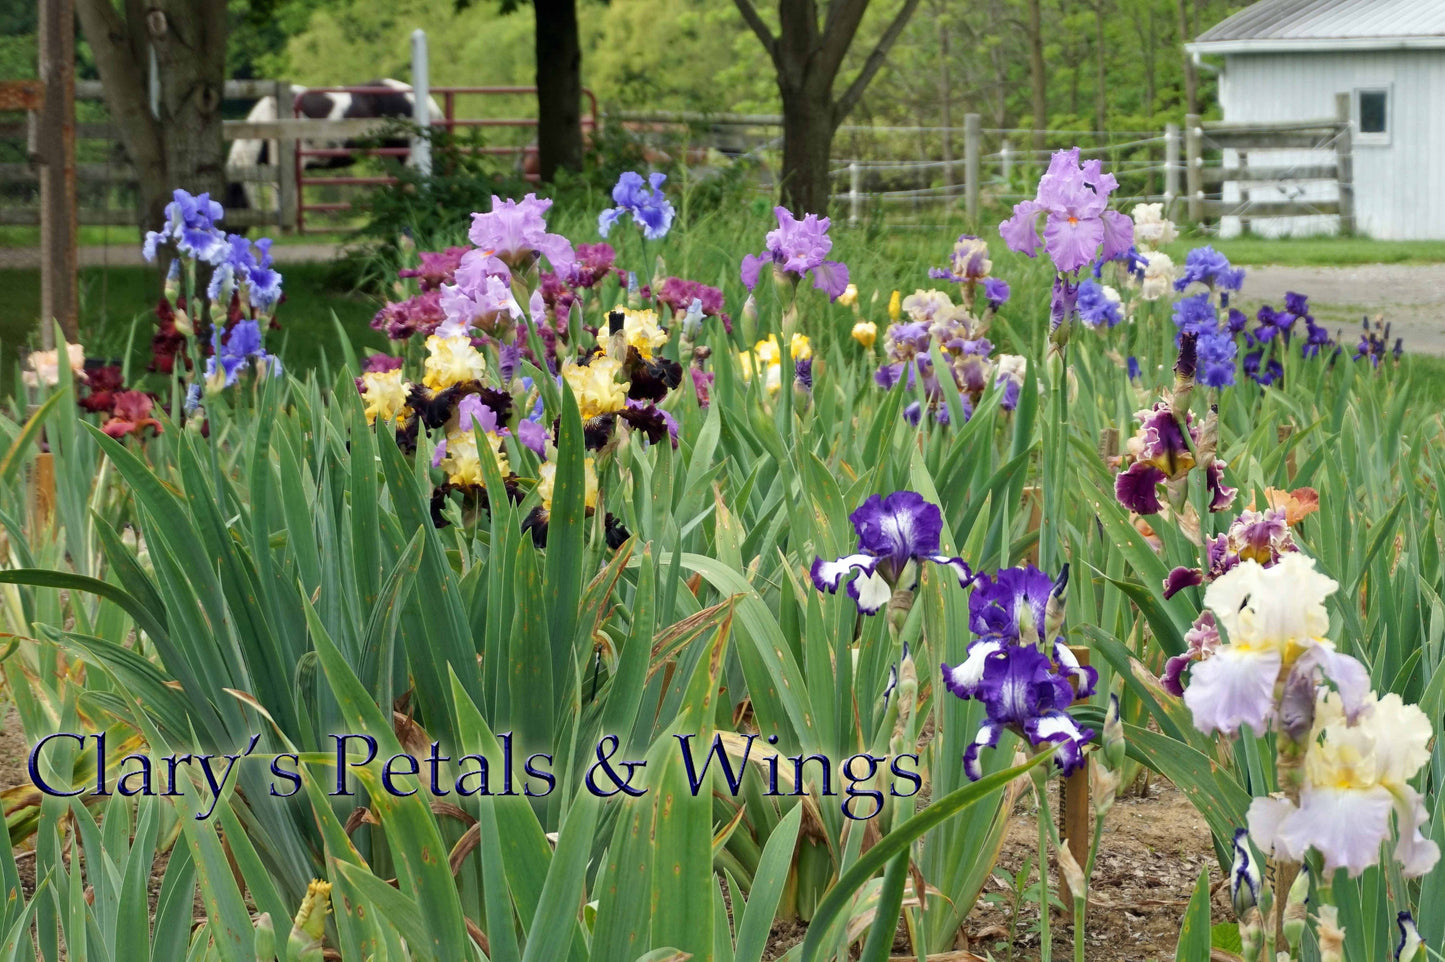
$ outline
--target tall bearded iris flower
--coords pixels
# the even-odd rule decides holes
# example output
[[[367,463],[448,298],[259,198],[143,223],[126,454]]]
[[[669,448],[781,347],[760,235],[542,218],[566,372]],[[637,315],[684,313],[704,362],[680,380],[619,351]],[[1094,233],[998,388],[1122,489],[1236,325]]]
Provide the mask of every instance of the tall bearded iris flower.
[[[143,245],[143,255],[147,261],[154,261],[159,244],[173,243],[180,255],[215,264],[225,257],[229,249],[225,236],[214,224],[223,218],[224,211],[219,203],[211,200],[207,192],[194,196],[179,187],[173,193],[173,201],[165,206],[166,221],[160,230],[147,232]]]
[[[1048,169],[1039,182],[1036,199],[1017,204],[1011,217],[1000,224],[1000,234],[1012,250],[1034,257],[1042,246],[1060,273],[1077,272],[1096,259],[1110,260],[1127,251],[1133,240],[1133,224],[1127,215],[1107,209],[1109,194],[1119,186],[1113,175],[1103,173],[1101,161],[1094,159],[1079,163],[1079,147],[1055,152]],[[1046,215],[1042,241],[1037,226],[1039,214]]]
[[[860,613],[874,615],[887,604],[910,562],[920,563],[926,561],[946,567],[957,577],[960,586],[967,586],[974,578],[971,568],[960,558],[939,554],[939,548],[943,522],[940,509],[914,491],[899,491],[884,497],[873,495],[850,516],[858,538],[858,552],[830,561],[817,557],[811,568],[812,579],[818,589],[834,593],[842,581],[856,571],[860,574],[848,581],[847,592],[857,603]]]
[[[552,199],[539,199],[530,192],[520,201],[493,196],[491,212],[473,214],[468,238],[479,249],[462,256],[463,265],[472,258],[494,259],[511,268],[529,266],[537,257],[546,257],[554,271],[566,273],[577,258],[572,245],[564,236],[547,232],[544,216],[552,204]],[[487,267],[490,272],[505,273],[498,265]]]
[[[1306,748],[1298,803],[1275,797],[1255,798],[1247,812],[1251,835],[1261,847],[1292,861],[1300,861],[1311,847],[1323,857],[1326,875],[1341,867],[1355,877],[1379,860],[1381,845],[1390,839],[1392,812],[1399,835],[1394,853],[1404,877],[1417,877],[1431,871],[1440,856],[1438,845],[1420,831],[1429,820],[1424,799],[1409,782],[1430,759],[1431,723],[1419,706],[1405,704],[1397,693],[1378,698],[1369,692],[1359,707],[1359,721],[1350,722],[1351,714],[1339,692],[1320,694]]]
[[[1334,644],[1323,636],[1330,622],[1323,602],[1339,585],[1315,569],[1313,559],[1293,551],[1268,568],[1251,559],[1242,561],[1208,586],[1204,600],[1227,637],[1227,642],[1193,666],[1183,700],[1193,714],[1195,725],[1201,732],[1233,734],[1245,725],[1261,736],[1273,725],[1289,730],[1292,718],[1278,706],[1276,692],[1305,687],[1312,693],[1319,673],[1334,683],[1342,696],[1344,709],[1352,720],[1363,708],[1369,691],[1369,678],[1363,664],[1335,650]],[[1287,733],[1298,741],[1307,735],[1307,730]]]
[[[1075,698],[1092,695],[1097,679],[1096,670],[1079,664],[1058,633],[1063,621],[1063,591],[1067,581],[1067,569],[1056,582],[1032,565],[999,571],[995,578],[980,574],[970,601],[970,628],[978,638],[969,646],[965,660],[956,666],[941,665],[945,687],[959,698],[980,700],[988,714],[964,756],[965,771],[973,781],[983,776],[978,757],[982,748],[993,748],[1005,730],[1013,731],[1034,745],[1053,744],[1060,746],[1055,762],[1066,775],[1083,765],[1083,748],[1095,732],[1081,727],[1066,710]]]
[[[659,240],[669,232],[675,215],[674,208],[660,190],[667,176],[660,172],[652,172],[645,183],[640,173],[629,171],[622,174],[612,192],[612,198],[617,206],[603,211],[598,216],[598,231],[604,238],[608,236],[613,225],[624,215],[630,214],[647,240]]]
[[[741,265],[741,279],[750,292],[756,287],[762,267],[769,264],[798,280],[812,272],[815,287],[826,292],[832,301],[842,296],[848,285],[849,273],[845,264],[824,259],[832,248],[832,240],[828,235],[831,219],[807,213],[801,221],[785,208],[779,206],[774,209],[780,226],[766,235],[766,249],[759,255],[745,255]]]

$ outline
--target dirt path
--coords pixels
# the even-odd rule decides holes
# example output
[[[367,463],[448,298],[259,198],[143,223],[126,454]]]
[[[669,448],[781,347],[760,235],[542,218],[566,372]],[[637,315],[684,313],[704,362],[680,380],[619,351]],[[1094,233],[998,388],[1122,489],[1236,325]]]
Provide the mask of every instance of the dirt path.
[[[1392,327],[1392,335],[1403,339],[1406,352],[1445,355],[1445,264],[1407,265],[1374,264],[1333,267],[1260,266],[1247,268],[1241,307],[1251,312],[1265,302],[1281,308],[1286,290],[1308,295],[1317,320],[1351,348],[1358,340],[1361,317],[1381,314]]]
[[[138,243],[83,246],[79,250],[79,266],[84,267],[128,267],[146,265]],[[332,260],[341,249],[341,245],[327,242],[286,244],[273,247],[271,253],[278,264],[321,262]],[[40,265],[40,252],[38,248],[18,247],[0,247],[0,269],[37,269]]]

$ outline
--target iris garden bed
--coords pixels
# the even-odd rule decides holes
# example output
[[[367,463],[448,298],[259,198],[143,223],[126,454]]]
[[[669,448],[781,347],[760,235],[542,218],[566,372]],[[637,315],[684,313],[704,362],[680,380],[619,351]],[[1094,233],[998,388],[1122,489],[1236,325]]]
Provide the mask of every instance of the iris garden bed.
[[[1443,681],[1439,420],[1384,330],[1336,333],[1315,321],[1305,291],[1248,317],[1229,305],[1241,271],[1210,247],[1181,254],[1159,209],[1110,210],[1108,174],[1062,151],[1038,193],[986,239],[941,237],[928,264],[779,208],[739,263],[706,219],[690,224],[658,178],[624,177],[606,210],[560,232],[546,200],[498,198],[441,250],[408,253],[365,351],[290,300],[264,244],[230,237],[210,202],[179,193],[154,253],[179,255],[137,363],[112,368],[81,345],[29,356],[0,427],[4,677],[36,768],[5,794],[9,851],[0,855],[10,956],[235,959],[762,959],[779,927],[807,931],[787,959],[951,957],[966,939],[1020,809],[1038,813],[1034,861],[1052,864],[1030,952],[1104,959],[1084,935],[1102,909],[1084,898],[1118,798],[1143,778],[1166,779],[1199,813],[1195,849],[1211,856],[1179,911],[1178,957],[1384,958],[1442,944],[1436,741]],[[1057,835],[1049,784],[1070,776],[1090,783],[1093,848],[1078,859]],[[276,347],[299,324],[326,366],[287,363]],[[1210,882],[1222,882],[1237,925],[1212,925]],[[146,890],[157,853],[168,853],[153,911]],[[971,951],[1012,955],[995,933]]]

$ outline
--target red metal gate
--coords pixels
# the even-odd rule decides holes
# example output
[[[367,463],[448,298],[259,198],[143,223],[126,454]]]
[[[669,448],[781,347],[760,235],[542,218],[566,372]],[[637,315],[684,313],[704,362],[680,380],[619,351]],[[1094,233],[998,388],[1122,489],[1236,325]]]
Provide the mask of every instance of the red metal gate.
[[[410,147],[384,147],[318,146],[313,142],[297,141],[294,159],[296,178],[296,230],[305,233],[307,212],[330,214],[351,210],[351,201],[308,201],[306,188],[391,185],[398,179],[388,175],[364,176],[308,176],[306,159],[369,156],[407,157]],[[536,117],[456,117],[457,102],[460,97],[536,96],[536,88],[529,86],[458,86],[430,88],[431,97],[441,101],[442,116],[431,120],[432,127],[445,129],[450,135],[460,128],[536,128]],[[310,87],[303,93],[345,93],[355,95],[394,95],[399,91],[387,86]],[[501,156],[516,155],[524,162],[538,149],[529,144],[520,146],[485,146],[461,148],[470,152]],[[597,129],[599,122],[597,99],[590,89],[582,88],[589,110],[580,120],[585,137]],[[297,94],[292,103],[293,117],[301,117],[300,103],[303,94]],[[530,181],[537,181],[538,175],[527,171],[523,176]]]

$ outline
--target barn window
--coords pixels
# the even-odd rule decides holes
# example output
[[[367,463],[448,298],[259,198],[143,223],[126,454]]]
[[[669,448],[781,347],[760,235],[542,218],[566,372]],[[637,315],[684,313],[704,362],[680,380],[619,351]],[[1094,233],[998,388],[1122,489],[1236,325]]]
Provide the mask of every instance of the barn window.
[[[1389,88],[1368,88],[1356,90],[1356,128],[1363,143],[1381,143],[1388,142],[1389,134]]]

